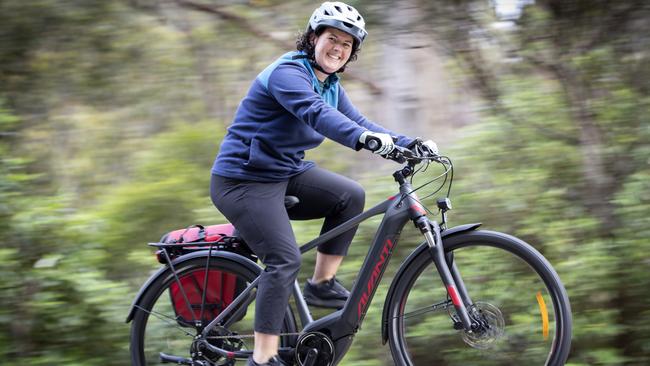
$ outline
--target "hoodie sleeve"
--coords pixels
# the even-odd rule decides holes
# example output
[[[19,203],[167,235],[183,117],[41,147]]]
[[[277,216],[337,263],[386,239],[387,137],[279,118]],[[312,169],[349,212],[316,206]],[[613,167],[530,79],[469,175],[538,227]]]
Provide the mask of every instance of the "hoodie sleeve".
[[[360,135],[365,132],[368,128],[354,121],[340,111],[326,103],[319,94],[314,91],[311,79],[302,66],[294,63],[286,63],[278,66],[269,76],[267,88],[269,92],[286,110],[321,134],[337,142],[354,149],[360,149],[358,142]]]

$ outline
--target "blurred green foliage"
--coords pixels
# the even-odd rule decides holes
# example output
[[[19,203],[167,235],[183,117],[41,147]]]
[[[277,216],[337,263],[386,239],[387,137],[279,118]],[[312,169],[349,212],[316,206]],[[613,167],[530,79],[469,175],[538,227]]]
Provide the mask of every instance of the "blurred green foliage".
[[[259,39],[244,25],[158,1],[29,1],[0,1],[0,238],[0,355],[4,362],[28,365],[129,365],[127,312],[134,295],[157,264],[146,244],[168,231],[196,223],[224,222],[208,198],[209,169],[231,115],[256,72],[284,49]],[[647,6],[642,2],[539,1],[526,7],[516,29],[503,35],[507,53],[481,36],[494,17],[483,1],[416,2],[422,12],[413,24],[431,32],[432,39],[446,45],[459,79],[468,79],[485,103],[481,121],[458,132],[453,147],[442,145],[456,166],[452,223],[484,222],[483,226],[520,236],[544,253],[559,272],[571,297],[575,325],[571,365],[645,365],[650,363],[650,224],[650,99]],[[406,228],[393,263],[344,364],[390,365],[389,351],[380,340],[381,310],[387,286],[400,260],[421,241],[414,229]],[[293,31],[314,6],[305,2],[255,1],[221,7],[261,25]],[[351,174],[376,163],[329,142],[308,156],[327,168]],[[363,224],[339,275],[347,285],[351,284],[371,242],[378,217]],[[356,174],[366,189],[369,206],[393,194],[393,184],[387,173]],[[395,3],[357,1],[374,28],[391,31],[383,16]],[[320,221],[294,223],[301,243],[318,234]],[[307,254],[301,278],[309,277],[314,255]],[[469,52],[478,42],[482,52]]]

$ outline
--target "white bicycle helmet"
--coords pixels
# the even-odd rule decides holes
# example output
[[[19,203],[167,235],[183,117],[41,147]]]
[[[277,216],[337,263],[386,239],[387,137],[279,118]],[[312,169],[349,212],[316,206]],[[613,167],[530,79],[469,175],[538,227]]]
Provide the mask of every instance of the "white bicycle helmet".
[[[351,35],[357,42],[357,46],[361,45],[367,35],[365,28],[365,21],[358,11],[353,7],[342,2],[324,2],[321,6],[314,11],[309,21],[309,25],[314,31],[318,31],[320,28],[328,26],[338,29]]]

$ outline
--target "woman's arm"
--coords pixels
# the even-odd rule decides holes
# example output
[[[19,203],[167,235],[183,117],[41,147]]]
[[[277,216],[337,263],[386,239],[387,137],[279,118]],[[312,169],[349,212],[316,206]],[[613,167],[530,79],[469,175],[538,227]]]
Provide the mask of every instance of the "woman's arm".
[[[359,138],[367,129],[349,118],[338,110],[325,102],[319,94],[314,91],[311,78],[301,65],[287,63],[278,66],[271,74],[268,81],[268,91],[286,110],[321,134],[337,142],[354,149],[360,149]]]

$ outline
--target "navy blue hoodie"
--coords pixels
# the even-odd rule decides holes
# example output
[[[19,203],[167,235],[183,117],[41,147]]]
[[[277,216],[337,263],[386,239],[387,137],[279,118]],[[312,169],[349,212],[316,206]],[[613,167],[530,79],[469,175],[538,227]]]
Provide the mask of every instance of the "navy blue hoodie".
[[[258,181],[278,181],[285,180],[314,166],[313,162],[303,160],[305,151],[319,146],[326,137],[358,151],[361,147],[358,141],[361,134],[368,130],[398,136],[397,145],[406,146],[412,138],[396,134],[366,119],[349,100],[335,73],[331,75],[321,85],[307,59],[302,58],[294,59],[301,52],[293,51],[284,55],[270,65],[257,76],[245,97],[240,104],[220,148],[211,172],[227,178]]]

